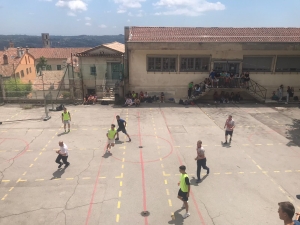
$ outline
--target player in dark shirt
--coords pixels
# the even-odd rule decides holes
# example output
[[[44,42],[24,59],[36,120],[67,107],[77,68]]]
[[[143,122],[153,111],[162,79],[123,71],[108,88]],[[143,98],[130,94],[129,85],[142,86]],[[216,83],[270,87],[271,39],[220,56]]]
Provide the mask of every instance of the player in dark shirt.
[[[129,143],[131,140],[131,139],[125,128],[127,123],[126,122],[125,120],[121,119],[119,115],[116,116],[116,117],[118,125],[117,134],[117,138],[114,140],[119,140],[119,136],[118,132],[122,131],[129,139]]]

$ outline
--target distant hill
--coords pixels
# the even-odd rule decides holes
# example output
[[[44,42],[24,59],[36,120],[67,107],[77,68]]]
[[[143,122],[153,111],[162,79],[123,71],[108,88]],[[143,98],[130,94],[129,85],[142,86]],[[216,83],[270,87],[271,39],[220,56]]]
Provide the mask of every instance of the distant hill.
[[[51,48],[60,47],[92,47],[106,43],[117,41],[117,42],[124,43],[124,35],[120,34],[121,35],[115,35],[93,36],[86,35],[74,36],[53,36],[50,35]],[[30,48],[39,48],[43,47],[42,40],[41,36],[18,35],[0,35],[0,51],[4,49],[4,47],[9,47],[9,43],[10,39],[14,44],[14,47],[21,47],[25,48],[27,46]]]

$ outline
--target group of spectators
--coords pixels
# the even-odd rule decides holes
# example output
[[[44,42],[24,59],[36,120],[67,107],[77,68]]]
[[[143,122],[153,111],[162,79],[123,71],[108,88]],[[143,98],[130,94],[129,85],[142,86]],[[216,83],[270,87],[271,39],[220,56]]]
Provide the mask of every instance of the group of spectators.
[[[97,97],[94,93],[92,94],[86,94],[86,96],[84,98],[83,105],[92,105],[90,104],[94,105],[97,101]]]
[[[292,98],[295,100],[298,100],[298,97],[296,96],[294,96],[294,88],[289,86],[288,86],[286,90],[286,94],[284,97],[284,86],[282,85],[280,85],[278,89],[275,91],[273,91],[271,99],[274,100],[280,101],[285,100],[286,100],[285,104],[288,104],[289,103],[289,99]]]
[[[224,92],[223,90],[219,95],[217,91],[215,91],[213,95],[214,102],[217,103],[231,103],[229,102],[235,103],[239,103],[242,99],[242,98],[239,92],[236,93],[232,92],[229,94],[229,92]]]
[[[235,73],[223,71],[221,72],[217,72],[214,70],[213,69],[209,75],[209,77],[210,83],[209,81],[210,86],[208,87],[214,87],[229,88],[240,87],[244,87],[249,90],[249,86],[250,76],[249,72],[244,72],[240,75],[239,73]]]
[[[190,82],[188,85],[188,99],[190,99],[200,95],[203,92],[205,92],[205,90],[208,86],[208,84],[206,84],[207,80],[205,80],[204,83],[202,82],[198,84],[194,84],[194,82]],[[208,80],[209,82],[209,79]]]
[[[149,103],[153,103],[151,102],[160,100],[161,103],[164,103],[165,101],[165,96],[164,92],[161,92],[159,97],[155,96],[157,95],[151,96],[147,94],[149,93],[141,91],[139,92],[141,93],[137,93],[134,91],[129,91],[126,95],[125,99],[125,103],[124,103],[123,107],[131,106],[135,105],[133,106],[139,107],[142,102]]]

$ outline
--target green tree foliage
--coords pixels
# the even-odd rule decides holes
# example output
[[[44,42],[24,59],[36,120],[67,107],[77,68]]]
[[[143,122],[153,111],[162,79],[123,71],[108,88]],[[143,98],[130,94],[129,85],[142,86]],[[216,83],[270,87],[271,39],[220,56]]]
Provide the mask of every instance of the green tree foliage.
[[[16,79],[10,78],[4,82],[5,92],[6,90],[6,96],[9,97],[26,97],[32,90],[32,84],[31,82],[27,83],[23,83],[20,79]]]

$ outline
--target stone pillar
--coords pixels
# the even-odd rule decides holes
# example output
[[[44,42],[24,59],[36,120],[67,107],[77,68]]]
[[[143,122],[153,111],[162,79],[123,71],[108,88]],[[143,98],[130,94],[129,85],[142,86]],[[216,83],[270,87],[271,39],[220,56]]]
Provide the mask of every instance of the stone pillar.
[[[6,94],[4,84],[4,80],[1,74],[0,76],[0,87],[2,94],[1,92],[2,98],[1,100],[0,98],[0,102],[4,102],[4,101],[6,98]]]

